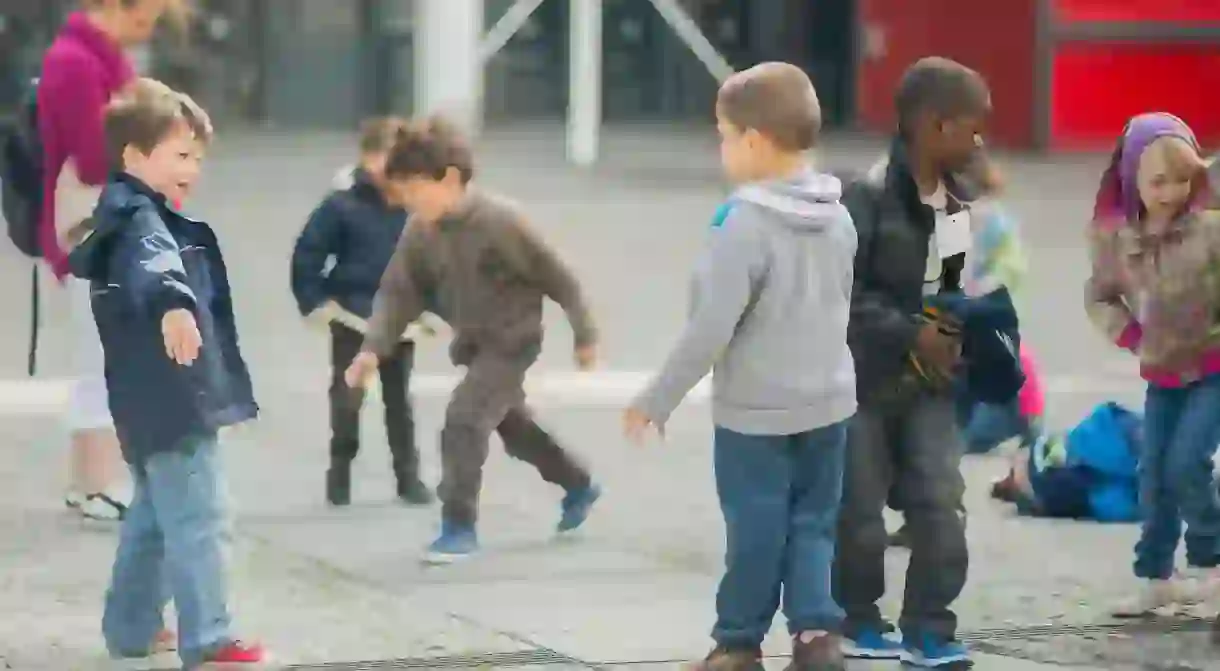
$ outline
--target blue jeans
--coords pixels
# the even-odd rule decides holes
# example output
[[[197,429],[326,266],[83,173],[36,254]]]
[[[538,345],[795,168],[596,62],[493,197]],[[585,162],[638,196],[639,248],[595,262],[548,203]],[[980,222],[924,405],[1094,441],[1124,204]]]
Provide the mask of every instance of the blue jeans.
[[[231,640],[229,611],[227,605],[227,552],[231,539],[227,507],[228,499],[220,463],[216,435],[188,439],[176,449],[151,456],[142,465],[132,467],[134,497],[123,522],[110,585],[106,595],[102,629],[110,654],[128,655],[147,650],[156,633],[163,628],[163,609],[172,597],[178,614],[179,654],[188,670],[200,664],[206,652]]]
[[[968,392],[964,384],[958,383],[954,400],[958,424],[966,452],[970,454],[979,454],[989,452],[1013,437],[1019,437],[1024,448],[1033,445],[1041,434],[1042,428],[1040,420],[1026,417],[1020,413],[1017,398],[1006,404],[990,404],[977,401]]]
[[[1134,571],[1139,578],[1166,579],[1172,575],[1175,555],[1184,522],[1186,526],[1185,540],[1188,564],[1195,567],[1215,567],[1220,561],[1220,504],[1214,482],[1212,457],[1220,441],[1220,376],[1213,376],[1183,388],[1165,388],[1149,385],[1146,396],[1143,447],[1139,469],[1140,503],[1142,518],[1141,536],[1135,547]]]
[[[716,597],[717,619],[712,635],[718,644],[735,648],[760,646],[781,603],[792,634],[807,631],[840,631],[843,613],[832,597],[831,577],[846,450],[846,421],[795,435],[745,435],[717,426],[714,436],[714,459],[716,486],[726,526],[726,569]]]

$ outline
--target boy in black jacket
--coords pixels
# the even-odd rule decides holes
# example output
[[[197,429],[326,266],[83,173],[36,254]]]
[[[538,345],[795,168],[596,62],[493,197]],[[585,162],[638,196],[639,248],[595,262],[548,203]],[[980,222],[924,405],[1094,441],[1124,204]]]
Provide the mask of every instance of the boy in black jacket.
[[[393,201],[384,188],[384,170],[387,153],[404,121],[394,118],[379,118],[366,121],[361,133],[359,166],[340,174],[336,189],[315,209],[297,241],[292,260],[291,286],[301,314],[316,322],[330,325],[332,377],[329,393],[331,422],[330,467],[327,474],[326,495],[332,505],[341,506],[350,503],[350,466],[360,447],[359,415],[363,400],[362,390],[348,388],[342,375],[360,349],[378,285],[407,221],[407,211]],[[419,478],[419,457],[415,441],[415,430],[408,390],[415,349],[410,328],[391,355],[382,360],[379,369],[385,413],[385,423],[397,484],[397,496],[404,502],[417,505],[430,504],[433,495]]]

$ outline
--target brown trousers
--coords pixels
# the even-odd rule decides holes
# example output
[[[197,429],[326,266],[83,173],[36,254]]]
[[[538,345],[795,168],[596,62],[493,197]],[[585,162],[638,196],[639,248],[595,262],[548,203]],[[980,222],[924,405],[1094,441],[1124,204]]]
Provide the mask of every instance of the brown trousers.
[[[456,387],[450,399],[441,436],[442,479],[437,492],[443,504],[442,515],[447,522],[463,525],[475,525],[484,464],[489,454],[489,435],[494,431],[499,434],[509,456],[533,465],[545,481],[559,486],[568,491],[578,490],[590,484],[590,475],[586,468],[555,442],[534,420],[525,400],[523,385],[526,372],[535,357],[511,358],[496,354],[478,353],[469,363],[465,377]]]

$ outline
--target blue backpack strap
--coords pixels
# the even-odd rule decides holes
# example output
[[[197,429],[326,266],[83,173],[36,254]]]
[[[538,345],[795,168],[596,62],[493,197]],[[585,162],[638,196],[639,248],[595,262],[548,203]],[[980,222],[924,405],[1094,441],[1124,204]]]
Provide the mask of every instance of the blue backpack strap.
[[[713,216],[711,226],[712,229],[720,229],[724,224],[736,203],[734,199],[729,199],[718,207]]]

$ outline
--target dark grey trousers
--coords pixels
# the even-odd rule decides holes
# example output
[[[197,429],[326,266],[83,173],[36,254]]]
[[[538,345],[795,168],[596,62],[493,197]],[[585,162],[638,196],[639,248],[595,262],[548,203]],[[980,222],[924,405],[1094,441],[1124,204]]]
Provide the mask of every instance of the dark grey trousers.
[[[899,626],[908,639],[924,633],[952,638],[956,632],[956,617],[950,607],[963,590],[969,566],[962,501],[965,485],[959,469],[962,450],[956,426],[954,405],[951,398],[924,394],[895,407],[877,408],[861,407],[849,425],[847,459],[834,574],[835,598],[846,613],[846,632],[878,626],[883,622],[877,603],[885,593],[885,559],[888,537],[882,513],[888,501],[903,511],[909,535],[911,553]]]
[[[525,401],[523,386],[525,375],[535,357],[507,358],[489,354],[476,355],[469,363],[465,376],[453,391],[447,410],[441,436],[442,477],[438,490],[442,505],[442,516],[448,522],[463,526],[475,526],[484,465],[489,455],[489,439],[492,432],[498,433],[509,456],[534,466],[545,481],[560,486],[569,492],[589,486],[591,479],[586,467],[562,447],[536,423]]]

